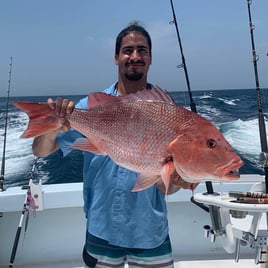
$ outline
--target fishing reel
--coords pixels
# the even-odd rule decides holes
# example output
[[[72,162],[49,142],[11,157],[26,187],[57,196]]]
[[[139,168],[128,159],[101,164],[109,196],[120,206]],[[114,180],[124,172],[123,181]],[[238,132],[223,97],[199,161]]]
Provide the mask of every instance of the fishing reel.
[[[2,174],[0,177],[0,192],[3,192],[4,190],[4,177]]]

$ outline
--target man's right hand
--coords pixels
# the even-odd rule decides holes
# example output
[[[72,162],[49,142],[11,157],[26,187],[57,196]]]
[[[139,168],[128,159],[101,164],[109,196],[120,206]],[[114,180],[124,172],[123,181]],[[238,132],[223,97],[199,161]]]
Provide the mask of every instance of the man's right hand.
[[[56,141],[56,137],[59,133],[70,130],[70,125],[68,120],[65,119],[65,116],[72,113],[74,109],[74,104],[73,102],[68,100],[69,99],[56,98],[58,99],[54,102],[50,97],[47,101],[47,103],[49,107],[53,112],[54,110],[54,114],[62,118],[62,126],[58,129],[52,131],[41,136],[35,138],[32,145],[32,149],[35,156],[45,157],[54,152],[59,148],[57,143]]]
[[[65,114],[70,114],[72,113],[74,109],[74,105],[73,101],[69,101],[68,99],[57,98],[55,102],[51,99],[53,98],[49,98],[47,101],[48,105],[49,106],[51,110],[53,110],[55,114],[63,119],[67,115]],[[62,131],[67,131],[70,129],[70,125],[68,120],[62,120],[62,126],[58,131],[57,133],[64,132]]]

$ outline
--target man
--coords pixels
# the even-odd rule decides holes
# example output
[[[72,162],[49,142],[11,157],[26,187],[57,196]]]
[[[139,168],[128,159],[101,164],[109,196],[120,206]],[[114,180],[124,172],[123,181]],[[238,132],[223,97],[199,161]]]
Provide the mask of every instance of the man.
[[[124,267],[124,263],[128,262],[129,267],[173,267],[173,261],[171,251],[171,246],[168,233],[167,210],[164,198],[165,186],[161,183],[139,192],[131,192],[138,174],[115,164],[108,156],[95,155],[84,151],[84,209],[87,220],[87,231],[83,257],[87,267]],[[151,52],[152,48],[151,39],[147,31],[137,23],[133,23],[121,31],[116,39],[115,58],[115,63],[118,67],[118,81],[105,90],[106,94],[119,95],[124,95],[152,87],[147,81],[147,74],[152,61]],[[63,127],[57,130],[36,138],[33,143],[33,151],[35,155],[46,156],[60,148],[64,156],[72,149],[66,147],[82,135],[70,127],[67,121],[63,121]],[[48,103],[51,109],[55,110],[62,116],[73,111],[74,104],[67,100],[57,99],[56,104],[49,98]],[[194,185],[184,182],[176,173],[172,175],[172,183],[168,192],[172,193],[181,188],[193,189]],[[75,107],[82,109],[87,109],[87,98],[83,98]]]

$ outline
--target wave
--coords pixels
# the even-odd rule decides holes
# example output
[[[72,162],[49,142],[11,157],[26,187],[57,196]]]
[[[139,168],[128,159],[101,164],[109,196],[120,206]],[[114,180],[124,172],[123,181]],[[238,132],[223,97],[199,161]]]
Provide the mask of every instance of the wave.
[[[220,97],[214,96],[212,92],[208,93],[205,93],[202,95],[196,98],[198,100],[206,101],[210,103],[211,103],[212,100],[218,102],[222,102],[222,103],[235,106],[240,100],[240,98],[231,98],[231,99],[227,97]]]
[[[234,121],[223,124],[221,124],[220,129],[223,134],[228,141],[239,154],[241,156],[245,159],[252,163],[253,167],[261,171],[262,169],[259,162],[259,158],[261,150],[260,138],[259,131],[258,119],[243,120],[239,119]],[[248,171],[250,172],[250,168]]]
[[[237,103],[235,103],[240,101],[240,99],[230,99],[222,98],[218,98],[218,100],[219,100],[226,104],[234,106],[238,104]]]
[[[213,98],[213,93],[211,92],[209,93],[205,93],[197,98],[201,100],[207,99],[209,99]]]

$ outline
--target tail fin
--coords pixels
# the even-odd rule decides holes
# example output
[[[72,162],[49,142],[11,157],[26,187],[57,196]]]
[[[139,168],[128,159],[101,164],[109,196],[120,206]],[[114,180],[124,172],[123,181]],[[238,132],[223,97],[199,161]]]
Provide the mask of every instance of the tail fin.
[[[46,103],[23,102],[13,102],[14,106],[27,114],[29,118],[29,121],[27,129],[25,130],[21,136],[21,138],[29,138],[36,137],[42,135],[59,128],[62,126],[61,121],[59,117],[55,116],[53,112]]]

